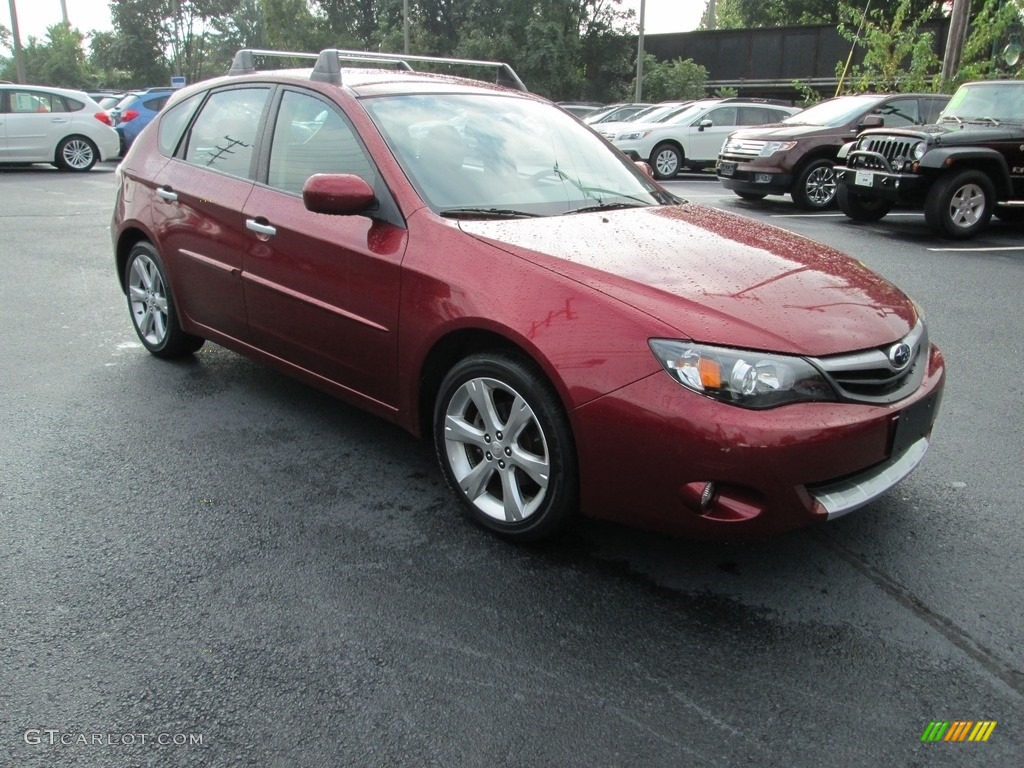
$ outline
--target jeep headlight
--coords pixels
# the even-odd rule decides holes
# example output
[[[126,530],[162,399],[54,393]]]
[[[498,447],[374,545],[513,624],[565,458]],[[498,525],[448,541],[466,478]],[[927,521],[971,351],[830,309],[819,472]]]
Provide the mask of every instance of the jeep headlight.
[[[913,147],[912,151],[912,155],[914,159],[918,161],[922,159],[926,151],[927,147],[925,142],[919,142]]]
[[[792,149],[797,145],[797,141],[791,141],[781,142],[776,141],[772,142],[766,142],[760,152],[760,157],[767,157],[779,151],[788,151]]]
[[[668,373],[682,385],[693,391],[730,404],[754,409],[769,408],[800,401],[835,401],[836,397],[834,390],[819,370],[803,358],[721,347],[676,340],[652,339],[649,343],[653,352]]]

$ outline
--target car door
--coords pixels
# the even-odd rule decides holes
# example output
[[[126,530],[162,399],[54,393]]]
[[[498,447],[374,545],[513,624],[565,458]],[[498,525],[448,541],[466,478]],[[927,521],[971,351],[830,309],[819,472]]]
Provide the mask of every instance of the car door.
[[[6,143],[5,160],[12,162],[33,162],[50,161],[54,159],[57,142],[68,133],[71,117],[63,98],[57,95],[29,89],[12,89],[7,92],[6,133]]]
[[[368,152],[340,108],[311,92],[291,87],[282,91],[277,107],[265,182],[256,185],[245,206],[248,245],[244,266],[244,288],[253,343],[273,355],[363,397],[365,405],[388,408],[396,403],[397,332],[401,263],[407,241],[406,230]],[[304,182],[314,173],[350,173],[364,178],[375,191],[380,209],[379,215],[324,215],[306,210],[301,194]]]
[[[243,207],[253,188],[252,164],[259,125],[271,91],[268,86],[242,86],[213,90],[200,109],[176,154],[154,178],[153,219],[157,237],[180,312],[210,337],[209,330],[244,342],[249,336],[241,278],[244,251],[250,243],[244,222]],[[178,106],[184,111],[191,107],[186,102]]]
[[[688,160],[711,163],[716,159],[723,144],[728,135],[736,129],[737,119],[737,106],[723,106],[711,110],[695,120],[689,130],[689,144],[685,149]]]

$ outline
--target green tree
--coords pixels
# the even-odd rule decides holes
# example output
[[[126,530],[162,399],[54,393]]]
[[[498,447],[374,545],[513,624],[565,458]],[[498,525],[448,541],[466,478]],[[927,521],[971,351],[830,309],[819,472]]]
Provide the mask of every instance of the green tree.
[[[943,89],[951,92],[963,82],[994,77],[1024,77],[1024,62],[1006,62],[1003,58],[1004,48],[1012,41],[1020,46],[1024,16],[1024,2],[1020,0],[985,0],[971,20],[962,53],[960,70],[950,82],[941,84]]]
[[[831,0],[716,0],[716,27],[721,29],[728,28],[765,28],[809,24],[829,24],[836,25],[845,20],[843,6],[856,7],[862,14],[868,3],[886,19],[891,19],[895,12],[896,4],[888,0],[858,0],[851,6]],[[936,17],[941,11],[943,0],[910,0],[910,14],[915,17],[925,13],[930,18]],[[702,22],[702,28],[707,28],[708,21],[706,17]]]
[[[707,78],[707,70],[690,59],[679,59],[669,62],[659,62],[652,54],[645,54],[643,69],[643,83],[642,96],[648,101],[700,99],[704,97]],[[636,78],[631,89],[635,92]]]
[[[913,0],[899,0],[890,14],[883,13],[881,9],[870,11],[865,15],[862,10],[844,3],[839,4],[841,21],[837,28],[840,34],[848,40],[857,42],[864,50],[863,62],[848,69],[843,78],[844,62],[837,63],[837,72],[844,92],[910,92],[931,90],[934,76],[940,69],[941,63],[935,52],[933,33],[922,30],[922,24],[931,17],[932,9],[928,8],[915,14]]]
[[[46,36],[42,40],[31,36],[23,49],[27,83],[79,89],[92,88],[95,79],[83,48],[84,35],[78,30],[62,22],[48,27]],[[0,75],[1,79],[16,80],[14,60],[7,60]]]

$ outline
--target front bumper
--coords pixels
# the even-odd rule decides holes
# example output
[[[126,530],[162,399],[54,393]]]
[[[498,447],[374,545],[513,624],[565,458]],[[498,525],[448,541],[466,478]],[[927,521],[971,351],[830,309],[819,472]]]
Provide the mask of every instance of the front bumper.
[[[662,371],[577,409],[571,414],[579,453],[583,513],[674,534],[720,539],[768,536],[841,516],[879,497],[910,473],[923,458],[941,396],[945,372],[942,354],[931,346],[924,380],[912,395],[890,406],[855,403],[801,403],[760,411],[737,408],[688,391]],[[701,505],[701,492],[710,481],[716,490],[709,505]]]
[[[920,203],[926,195],[930,182],[919,174],[890,172],[882,170],[855,168],[847,166],[836,166],[835,171],[837,184],[845,186],[850,193],[900,203]]]
[[[776,166],[760,166],[747,162],[720,158],[716,163],[716,174],[725,188],[736,191],[758,194],[773,194],[777,195],[788,194],[793,180],[792,174],[786,173]]]

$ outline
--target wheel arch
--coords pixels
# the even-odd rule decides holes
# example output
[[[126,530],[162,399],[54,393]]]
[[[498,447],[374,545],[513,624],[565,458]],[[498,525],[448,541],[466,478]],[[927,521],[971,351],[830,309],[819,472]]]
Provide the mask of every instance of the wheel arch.
[[[130,252],[139,242],[147,241],[152,244],[152,240],[145,231],[136,227],[127,227],[120,232],[115,247],[115,261],[119,286],[123,293],[127,294],[127,289],[125,281],[125,271]]]
[[[83,133],[70,133],[58,139],[54,145],[52,163],[60,163],[61,159],[61,147],[67,142],[71,140],[78,139],[88,142],[93,148],[95,153],[97,163],[100,159],[100,151],[96,141]]]
[[[648,155],[648,160],[653,157],[656,150],[660,147],[667,145],[671,146],[677,150],[680,154],[683,161],[687,158],[687,154],[685,148],[680,140],[674,137],[664,137],[656,141],[652,147],[650,152]]]
[[[795,188],[797,180],[804,170],[809,164],[818,160],[829,160],[838,165],[838,157],[839,147],[831,146],[822,146],[810,151],[793,166],[792,173],[792,179],[790,187],[791,192]]]
[[[419,370],[417,392],[415,401],[417,412],[411,425],[420,437],[431,435],[434,403],[445,375],[458,361],[470,355],[485,352],[505,352],[520,356],[534,365],[538,373],[551,387],[557,396],[559,405],[568,419],[572,436],[572,426],[567,403],[564,383],[552,373],[551,367],[535,352],[505,335],[493,330],[475,326],[451,330],[435,340],[425,356]]]
[[[1009,171],[1005,157],[997,151],[980,147],[967,150],[953,148],[936,150],[926,153],[921,162],[921,166],[939,174],[969,170],[976,170],[988,176],[996,191],[997,199],[1002,200],[1010,198],[1012,188]]]

